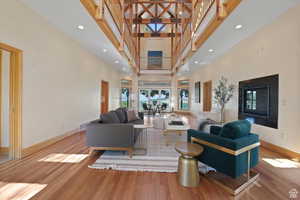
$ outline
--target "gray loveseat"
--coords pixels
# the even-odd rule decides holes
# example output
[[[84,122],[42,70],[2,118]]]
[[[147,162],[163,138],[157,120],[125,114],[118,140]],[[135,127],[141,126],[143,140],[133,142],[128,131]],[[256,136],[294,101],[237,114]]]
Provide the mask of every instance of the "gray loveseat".
[[[89,148],[90,155],[95,150],[110,150],[127,151],[130,157],[132,156],[133,148],[139,134],[141,130],[139,129],[135,129],[134,126],[136,124],[144,124],[144,121],[134,116],[124,108],[120,108],[101,115],[100,119],[90,122],[87,126],[86,136],[87,138],[86,142]]]

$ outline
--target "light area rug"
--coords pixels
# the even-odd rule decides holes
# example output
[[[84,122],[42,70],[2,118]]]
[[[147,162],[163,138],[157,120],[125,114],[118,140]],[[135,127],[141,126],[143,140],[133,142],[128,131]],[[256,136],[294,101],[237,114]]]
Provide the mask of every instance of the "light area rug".
[[[176,152],[175,147],[176,142],[181,141],[187,141],[187,136],[188,135],[184,134],[180,136],[176,134],[170,134],[166,136],[163,135],[161,130],[151,128],[145,133],[141,134],[135,147],[134,155],[130,158],[127,153],[122,151],[105,151],[104,154],[91,165],[90,168],[99,169],[108,169],[124,171],[137,171],[160,172],[177,172],[179,153]],[[199,162],[199,169],[203,174],[212,169],[203,164]]]

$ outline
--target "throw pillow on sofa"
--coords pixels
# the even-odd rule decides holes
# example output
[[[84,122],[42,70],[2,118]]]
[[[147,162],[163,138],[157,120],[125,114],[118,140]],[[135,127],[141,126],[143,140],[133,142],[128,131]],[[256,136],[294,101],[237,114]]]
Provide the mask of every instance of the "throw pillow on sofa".
[[[115,111],[111,111],[107,113],[101,115],[101,121],[104,123],[120,123],[120,121]]]
[[[136,115],[135,111],[131,110],[128,110],[127,112],[128,122],[131,122],[139,119]]]
[[[125,108],[119,108],[115,111],[121,123],[127,123],[127,113]]]

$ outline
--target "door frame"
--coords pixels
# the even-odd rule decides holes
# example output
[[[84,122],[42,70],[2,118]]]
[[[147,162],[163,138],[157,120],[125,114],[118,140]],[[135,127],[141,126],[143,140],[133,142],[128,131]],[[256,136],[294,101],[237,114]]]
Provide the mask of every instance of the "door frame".
[[[4,50],[10,53],[10,67],[9,74],[10,78],[9,83],[9,153],[10,159],[20,159],[22,156],[22,102],[23,80],[23,51],[14,47],[0,42],[0,51]],[[2,99],[2,60],[0,55],[0,63],[1,79],[0,77],[1,82],[0,87],[1,90],[0,95],[1,101]],[[2,107],[2,101],[1,102],[1,109]],[[2,120],[1,118],[1,124]],[[2,128],[2,123],[1,127]]]
[[[107,81],[102,80],[101,83],[101,91],[100,96],[101,100],[100,105],[100,113],[103,114],[104,112],[102,109],[102,104],[103,98],[102,100],[103,88],[103,84],[107,84],[107,111],[109,111],[109,82]]]

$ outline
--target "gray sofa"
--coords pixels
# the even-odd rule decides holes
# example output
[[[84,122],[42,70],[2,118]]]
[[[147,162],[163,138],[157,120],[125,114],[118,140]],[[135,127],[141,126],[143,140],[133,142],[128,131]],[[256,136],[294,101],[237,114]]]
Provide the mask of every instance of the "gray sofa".
[[[136,117],[132,116],[132,112],[128,113],[127,109],[123,108],[118,109],[101,115],[100,119],[90,122],[87,126],[86,135],[87,139],[86,142],[89,149],[90,154],[92,154],[94,150],[110,150],[127,151],[130,157],[132,156],[133,148],[138,136],[140,133],[141,129],[135,129],[134,126],[136,124],[144,124],[144,121]]]

